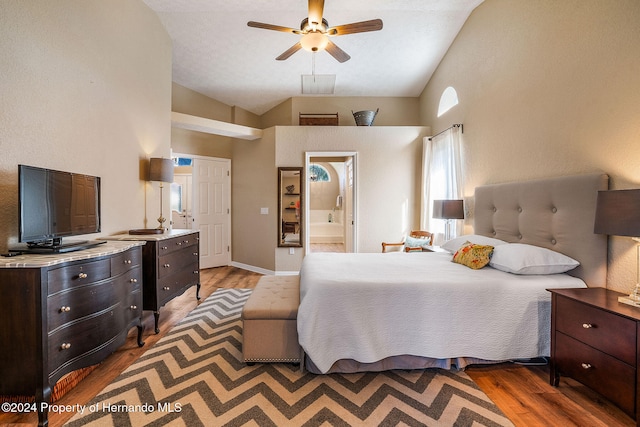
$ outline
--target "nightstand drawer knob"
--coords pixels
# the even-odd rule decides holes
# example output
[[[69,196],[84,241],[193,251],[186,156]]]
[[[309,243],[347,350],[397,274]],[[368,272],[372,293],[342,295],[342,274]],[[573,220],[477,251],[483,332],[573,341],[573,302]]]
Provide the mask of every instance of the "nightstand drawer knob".
[[[68,306],[63,306],[60,308],[60,312],[68,312],[72,309]]]
[[[137,279],[136,278],[132,278],[131,280],[130,278],[130,283],[137,283]]]
[[[168,286],[164,286],[162,289],[166,291],[169,291],[170,289],[170,287]]]
[[[581,365],[583,369],[587,370],[592,368],[592,366],[590,364],[586,363],[582,363]]]
[[[85,273],[79,273],[78,277],[81,279],[84,279],[88,277],[89,276]]]
[[[163,265],[164,268],[168,268],[171,266],[169,265],[171,264],[167,263]]]
[[[131,310],[136,310],[137,308],[137,306],[136,305],[132,305],[130,306]]]
[[[69,343],[62,343],[62,345],[60,347],[61,350],[65,350],[70,348],[71,346],[71,344]]]
[[[593,327],[593,325],[588,323],[583,323],[582,327],[586,329],[594,328]]]

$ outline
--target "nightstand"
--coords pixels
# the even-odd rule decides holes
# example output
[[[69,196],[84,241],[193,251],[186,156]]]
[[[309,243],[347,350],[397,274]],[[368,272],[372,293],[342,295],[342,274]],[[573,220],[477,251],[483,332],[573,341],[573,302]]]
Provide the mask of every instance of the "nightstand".
[[[582,383],[610,400],[635,419],[640,427],[638,392],[637,392],[640,346],[638,342],[640,323],[640,309],[618,302],[618,297],[624,294],[602,288],[582,288],[580,289],[549,289],[552,295],[550,383],[555,386],[559,385],[560,376],[568,376]]]

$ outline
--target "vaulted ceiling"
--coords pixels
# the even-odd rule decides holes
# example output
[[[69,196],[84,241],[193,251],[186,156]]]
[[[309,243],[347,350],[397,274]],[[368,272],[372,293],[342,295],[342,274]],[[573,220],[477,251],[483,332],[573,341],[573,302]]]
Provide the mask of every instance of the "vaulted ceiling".
[[[383,30],[331,37],[331,41],[352,57],[342,64],[324,50],[316,53],[300,50],[287,59],[279,62],[276,58],[300,40],[300,35],[249,27],[246,22],[254,21],[298,29],[302,20],[308,16],[308,2],[303,0],[143,0],[159,17],[173,41],[173,81],[179,84],[231,106],[237,106],[257,114],[262,114],[290,97],[301,96],[301,75],[336,75],[333,96],[373,96],[418,97],[471,12],[483,0],[325,0],[323,15],[330,27],[380,18],[383,22]]]

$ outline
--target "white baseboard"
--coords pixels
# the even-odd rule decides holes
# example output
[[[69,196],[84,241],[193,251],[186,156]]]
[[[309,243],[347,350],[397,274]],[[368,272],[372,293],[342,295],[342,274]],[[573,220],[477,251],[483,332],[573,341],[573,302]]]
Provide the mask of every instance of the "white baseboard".
[[[233,267],[235,267],[261,274],[268,275],[274,275],[277,273],[276,272],[262,268],[249,265],[237,262],[232,261],[230,265]]]
[[[232,267],[240,268],[245,270],[266,275],[299,275],[299,271],[274,271],[241,263],[237,262],[230,262]]]

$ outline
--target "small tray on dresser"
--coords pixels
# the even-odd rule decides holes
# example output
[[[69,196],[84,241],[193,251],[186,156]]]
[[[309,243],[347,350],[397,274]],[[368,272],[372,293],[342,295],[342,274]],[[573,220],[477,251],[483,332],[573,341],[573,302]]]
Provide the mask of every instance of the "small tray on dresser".
[[[164,233],[164,229],[153,228],[155,229],[133,229],[128,232],[131,235],[143,235],[156,234],[160,234]]]

